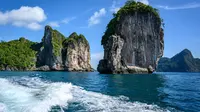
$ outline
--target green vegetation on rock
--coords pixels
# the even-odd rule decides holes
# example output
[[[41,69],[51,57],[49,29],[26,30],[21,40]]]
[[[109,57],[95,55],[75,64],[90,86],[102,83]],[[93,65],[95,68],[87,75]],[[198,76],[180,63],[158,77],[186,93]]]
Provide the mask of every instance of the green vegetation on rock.
[[[35,43],[25,39],[26,38],[21,37],[19,40],[15,40],[8,42],[0,42],[0,69],[4,68],[2,67],[7,67],[11,68],[14,67],[20,70],[29,69],[30,69],[35,66],[35,59],[36,51],[31,47],[33,47],[38,43]]]
[[[122,17],[129,14],[134,14],[135,12],[144,13],[152,13],[158,20],[159,24],[162,24],[164,28],[164,24],[163,21],[160,17],[158,10],[158,9],[153,8],[152,6],[146,5],[140,2],[136,2],[132,0],[130,0],[126,2],[125,6],[124,6],[115,14],[114,15],[113,13],[114,17],[109,23],[107,26],[106,32],[105,33],[102,38],[101,44],[104,45],[107,41],[110,36],[115,34],[116,27],[119,22],[121,18]]]
[[[59,56],[61,54],[60,51],[62,47],[62,43],[65,38],[65,36],[61,34],[61,33],[56,30],[53,30],[52,33],[52,38],[53,50],[55,51],[53,51],[56,56]]]
[[[62,47],[62,43],[65,39],[65,36],[58,31],[57,30],[53,30],[50,26],[45,26],[47,27],[45,28],[50,30],[51,37],[52,35],[52,40],[51,40],[53,47],[53,54],[54,52],[55,56],[58,56],[62,53],[60,52]],[[43,38],[43,43],[44,41],[44,37],[46,37],[46,34]]]
[[[129,2],[126,2],[125,6],[120,9],[117,13],[116,15],[119,21],[121,15],[122,17],[124,13],[125,14],[128,14],[136,12],[140,12],[141,14],[141,12],[145,13],[150,12],[148,13],[152,13],[158,18],[158,20],[159,18],[161,23],[161,19],[159,14],[158,9],[152,7],[152,6],[144,4],[140,2],[131,1],[127,1]]]
[[[75,32],[73,33],[67,38],[63,41],[63,46],[65,47],[70,43],[77,44],[79,40],[86,44],[88,44],[88,42],[84,36],[84,35],[81,34],[79,35]]]

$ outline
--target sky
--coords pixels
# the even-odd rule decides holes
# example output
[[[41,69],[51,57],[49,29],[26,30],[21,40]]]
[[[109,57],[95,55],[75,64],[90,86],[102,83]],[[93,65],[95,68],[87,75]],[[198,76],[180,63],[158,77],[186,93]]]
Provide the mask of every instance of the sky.
[[[101,39],[106,29],[107,25],[112,18],[112,14],[115,13],[125,4],[126,0],[2,0],[0,6],[0,40],[7,41],[17,39],[20,37],[24,37],[32,41],[40,42],[44,34],[44,29],[45,25],[49,25],[58,30],[67,37],[74,32],[85,35],[86,39],[89,41],[91,54],[91,63],[94,68],[96,68],[99,60],[103,58],[103,48],[101,45]],[[136,0],[152,6],[160,10],[160,17],[164,19],[165,27],[164,29],[165,33],[164,41],[165,41],[164,57],[171,57],[186,48],[192,51],[195,58],[200,58],[200,0]]]

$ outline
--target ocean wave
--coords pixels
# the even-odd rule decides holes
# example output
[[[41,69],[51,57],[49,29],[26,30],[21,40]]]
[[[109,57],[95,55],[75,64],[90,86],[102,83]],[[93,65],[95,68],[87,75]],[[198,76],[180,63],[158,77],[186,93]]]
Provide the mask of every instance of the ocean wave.
[[[76,86],[70,83],[56,82],[52,82],[44,81],[37,77],[23,77],[19,78],[15,77],[10,79],[0,78],[0,112],[47,112],[51,111],[55,106],[58,111],[62,112],[69,109],[82,112],[131,112],[135,111],[140,112],[165,112],[170,110],[160,108],[159,106],[153,105],[149,105],[144,103],[136,102],[130,102],[128,97],[122,96],[117,97],[106,95],[100,93],[88,91],[84,90],[82,87]]]

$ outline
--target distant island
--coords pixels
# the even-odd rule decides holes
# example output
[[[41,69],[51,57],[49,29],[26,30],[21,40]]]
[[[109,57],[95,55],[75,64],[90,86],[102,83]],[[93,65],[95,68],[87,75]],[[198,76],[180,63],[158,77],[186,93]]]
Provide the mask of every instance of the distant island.
[[[14,40],[7,42],[3,42],[5,41],[0,42],[0,70],[2,71],[6,70],[7,71],[27,71],[31,70],[46,71],[56,70],[57,71],[61,70],[70,71],[92,71],[93,69],[91,68],[90,61],[90,47],[88,42],[84,36],[80,34],[79,36],[77,33],[73,33],[67,38],[57,30],[53,30],[50,26],[46,26],[45,29],[44,37],[42,38],[42,42],[39,43],[30,41],[22,37],[18,40]]]
[[[162,57],[164,49],[164,31],[163,27],[164,25],[163,21],[160,16],[158,10],[148,5],[138,2],[132,1],[128,1],[114,16],[112,20],[108,24],[105,33],[102,38],[101,44],[103,45],[104,51],[104,58],[100,61],[97,69],[100,73],[117,74],[124,74],[145,73],[151,73],[155,71],[158,61]]]
[[[190,50],[186,49],[185,49],[179,53],[171,58],[167,58],[165,57],[160,59],[157,70],[157,72],[200,72],[200,59],[198,58],[194,58]]]

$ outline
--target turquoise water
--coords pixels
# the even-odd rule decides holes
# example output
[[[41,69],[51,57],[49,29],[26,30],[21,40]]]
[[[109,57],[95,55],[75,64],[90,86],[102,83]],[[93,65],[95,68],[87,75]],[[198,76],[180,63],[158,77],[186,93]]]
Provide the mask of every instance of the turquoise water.
[[[100,74],[96,72],[92,73],[79,73],[57,72],[0,72],[0,112],[171,112],[181,111],[192,112],[200,112],[200,73],[158,73],[150,75],[112,75]]]

